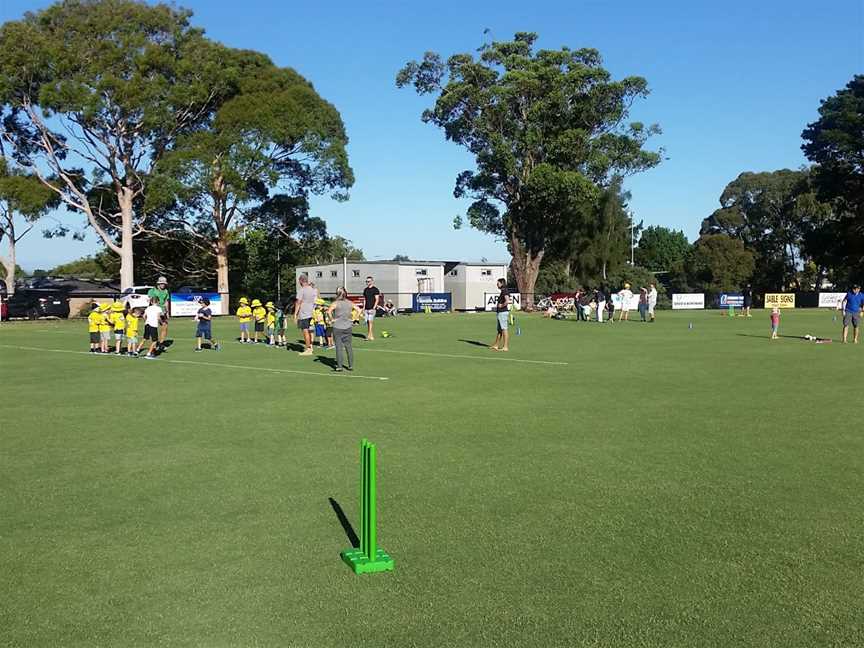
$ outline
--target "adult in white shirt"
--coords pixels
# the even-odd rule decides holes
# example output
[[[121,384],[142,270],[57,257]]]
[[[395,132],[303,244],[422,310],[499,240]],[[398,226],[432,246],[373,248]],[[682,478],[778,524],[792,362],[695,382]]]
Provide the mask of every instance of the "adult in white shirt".
[[[619,295],[621,307],[619,317],[619,321],[629,321],[629,309],[633,296],[629,283],[625,283],[623,289],[619,291],[618,295]]]
[[[155,350],[159,342],[159,329],[162,322],[163,312],[156,297],[151,297],[149,306],[145,309],[144,314],[145,325],[144,332],[144,341],[150,341],[149,349],[145,359],[155,359]]]
[[[658,294],[655,284],[651,283],[649,287],[648,294],[648,311],[649,321],[651,322],[655,321],[655,309],[657,304]]]

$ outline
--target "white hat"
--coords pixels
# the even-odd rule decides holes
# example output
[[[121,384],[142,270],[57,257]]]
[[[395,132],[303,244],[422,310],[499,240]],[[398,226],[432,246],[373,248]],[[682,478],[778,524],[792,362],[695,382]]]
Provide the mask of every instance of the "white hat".
[[[160,276],[157,280],[157,285],[160,284],[166,284],[168,283],[166,277],[162,276]]]

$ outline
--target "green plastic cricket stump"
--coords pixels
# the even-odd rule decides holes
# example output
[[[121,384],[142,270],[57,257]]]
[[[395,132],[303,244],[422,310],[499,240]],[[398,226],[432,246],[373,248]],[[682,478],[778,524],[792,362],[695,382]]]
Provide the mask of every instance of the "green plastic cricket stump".
[[[377,546],[376,525],[376,446],[366,439],[362,439],[361,444],[361,522],[360,547],[346,550],[340,554],[343,561],[357,574],[390,571],[394,569],[394,562],[391,556]]]

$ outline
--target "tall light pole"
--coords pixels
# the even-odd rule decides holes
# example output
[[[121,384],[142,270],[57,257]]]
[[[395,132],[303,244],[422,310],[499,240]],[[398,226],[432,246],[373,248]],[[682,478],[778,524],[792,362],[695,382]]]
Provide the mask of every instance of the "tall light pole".
[[[630,265],[633,266],[635,265],[634,254],[635,249],[634,234],[634,216],[632,211],[629,212],[630,220],[631,254]]]

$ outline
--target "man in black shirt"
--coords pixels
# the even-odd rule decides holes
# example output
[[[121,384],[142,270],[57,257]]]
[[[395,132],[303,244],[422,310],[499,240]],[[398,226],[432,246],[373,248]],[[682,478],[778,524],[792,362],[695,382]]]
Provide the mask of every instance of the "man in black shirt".
[[[380,300],[380,292],[378,288],[374,286],[373,278],[369,275],[366,279],[366,287],[363,292],[365,302],[364,307],[367,326],[367,335],[366,339],[370,341],[374,340],[373,323]]]
[[[509,351],[509,310],[511,299],[508,291],[506,287],[506,280],[502,278],[497,280],[497,285],[500,291],[496,304],[497,335],[493,344],[489,348],[495,351]]]
[[[742,316],[751,317],[751,313],[750,312],[752,304],[752,289],[750,284],[747,284],[742,292],[743,297],[742,312]]]

